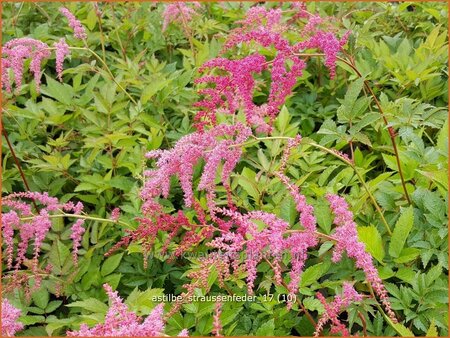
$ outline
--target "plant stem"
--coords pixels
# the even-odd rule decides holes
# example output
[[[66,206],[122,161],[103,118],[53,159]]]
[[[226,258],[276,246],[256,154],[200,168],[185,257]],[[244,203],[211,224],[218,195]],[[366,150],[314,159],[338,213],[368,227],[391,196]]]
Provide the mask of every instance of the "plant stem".
[[[317,326],[316,322],[309,312],[303,305],[301,301],[296,296],[296,301],[301,308],[302,310],[305,314],[307,318],[315,328]],[[273,266],[268,259],[264,257],[264,260],[268,263],[270,267],[274,270],[274,268]],[[280,283],[287,289],[288,289],[288,285],[283,281]]]
[[[115,78],[105,61],[94,51],[91,49],[87,47],[69,47],[69,49],[76,50],[84,50],[90,52],[104,67],[113,81],[128,97],[135,105],[137,105],[137,101],[121,86]]]
[[[9,148],[13,157],[15,164],[18,169],[23,182],[28,192],[32,191],[31,190],[29,186],[26,178],[23,171],[20,163],[16,155],[12,145],[8,137],[8,135],[5,129],[1,125],[2,132],[7,142]],[[38,212],[39,210],[34,200],[32,203],[36,211]]]
[[[119,224],[126,227],[130,228],[131,226],[130,225],[126,223],[121,221],[117,221],[110,219],[96,217],[85,215],[80,215],[64,213],[60,213],[62,214],[56,214],[50,215],[47,217],[52,218],[64,218],[62,217],[73,218],[82,219],[95,221],[112,223]],[[31,220],[36,216],[29,216],[31,217],[25,217],[19,219],[22,221],[27,221]]]
[[[328,240],[337,242],[338,240],[335,238],[331,236],[316,231],[315,234],[316,235],[319,237],[323,238]],[[299,230],[293,229],[291,230],[286,230],[285,233],[289,233],[304,232],[304,230]]]
[[[404,177],[399,154],[395,139],[396,135],[394,130],[392,126],[389,126],[389,124],[380,103],[372,89],[368,81],[364,79],[364,86],[366,90],[370,93],[388,130],[397,164],[398,170],[402,185],[405,197],[409,204],[411,204],[411,200],[408,192],[406,187],[406,183]],[[356,67],[353,62],[340,57],[336,58],[347,65],[356,73],[358,77],[362,78],[363,77],[360,71]],[[315,56],[322,57],[326,55],[322,53],[294,53],[294,55],[299,56],[308,57]]]
[[[322,150],[332,155],[341,160],[347,164],[353,169],[359,180],[363,186],[381,218],[384,225],[389,235],[392,236],[392,232],[389,225],[384,217],[383,213],[381,209],[370,190],[361,174],[352,161],[350,161],[329,149],[313,142],[307,142],[306,144],[310,145],[314,147]]]
[[[411,200],[408,192],[406,187],[406,183],[404,177],[399,154],[395,139],[396,134],[392,126],[387,125],[389,124],[379,101],[372,89],[368,81],[364,79],[364,85],[367,91],[369,92],[373,99],[386,126],[387,126],[389,135],[391,140],[398,169],[399,174],[404,192],[405,197],[409,204],[411,204]],[[358,76],[358,77],[362,78],[362,75],[356,67],[352,61],[348,61],[342,58],[338,57],[337,59],[343,62],[353,69]]]
[[[312,146],[334,156],[344,162],[352,168],[357,176],[360,182],[363,186],[376,209],[389,235],[392,236],[392,232],[389,225],[384,217],[383,213],[381,209],[370,190],[361,174],[352,161],[340,155],[336,152],[323,146],[311,141],[306,142],[302,139],[302,143]],[[280,139],[287,140],[292,139],[291,137],[277,136],[270,137],[263,137],[259,138],[255,137],[255,140],[238,144],[232,145],[231,147],[251,145],[263,140],[275,140]]]

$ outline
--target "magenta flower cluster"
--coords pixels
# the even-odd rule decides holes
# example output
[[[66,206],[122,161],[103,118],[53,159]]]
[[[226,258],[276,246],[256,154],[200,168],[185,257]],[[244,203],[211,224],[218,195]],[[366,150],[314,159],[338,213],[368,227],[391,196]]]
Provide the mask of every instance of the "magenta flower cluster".
[[[246,18],[240,22],[241,26],[232,31],[224,45],[221,56],[206,63],[200,70],[204,72],[216,70],[216,74],[207,74],[197,80],[197,84],[210,84],[209,87],[200,89],[198,93],[205,97],[195,105],[200,108],[195,118],[198,130],[203,130],[205,126],[216,125],[217,114],[225,113],[234,115],[241,109],[245,114],[248,125],[256,128],[257,132],[269,133],[272,129],[272,124],[281,107],[294,88],[306,65],[305,61],[301,57],[301,53],[309,49],[317,49],[325,53],[325,65],[329,68],[331,79],[335,76],[337,55],[347,40],[349,32],[339,39],[330,31],[322,31],[317,27],[323,20],[318,16],[308,14],[309,20],[299,37],[304,37],[303,41],[292,44],[284,36],[288,26],[282,22],[282,10],[256,6],[249,9]],[[271,48],[275,54],[269,59],[256,51],[247,57],[231,60],[222,56],[243,44],[248,44],[253,51],[258,45],[265,48]],[[265,103],[259,104],[254,103],[255,92],[261,91],[254,76],[262,77],[262,71],[270,71],[270,89]],[[302,8],[301,13],[305,13]]]
[[[8,299],[2,299],[1,316],[1,337],[10,337],[15,336],[16,332],[21,331],[24,327],[24,325],[18,321],[18,320],[21,315],[21,311],[13,306]]]
[[[30,38],[21,38],[8,41],[2,48],[2,86],[10,93],[12,80],[10,78],[9,70],[12,70],[16,87],[19,91],[22,84],[25,60],[31,59],[30,70],[33,73],[37,91],[39,90],[41,79],[41,66],[44,60],[50,57],[51,54],[48,45],[40,41]]]
[[[91,328],[82,323],[78,331],[68,331],[66,336],[92,337],[111,336],[134,337],[151,337],[164,336],[165,323],[163,317],[164,312],[163,303],[156,306],[148,316],[144,319],[128,309],[127,305],[123,303],[122,299],[118,294],[118,292],[113,290],[108,284],[104,284],[104,288],[110,300],[110,306],[107,312],[103,323],[100,323]],[[187,337],[189,332],[185,329],[180,332],[179,336]]]
[[[348,257],[354,259],[357,267],[363,270],[366,276],[366,280],[370,283],[372,287],[384,306],[387,313],[394,323],[398,322],[392,310],[388,297],[387,291],[384,286],[376,268],[373,263],[372,257],[365,249],[365,245],[358,240],[357,226],[353,219],[353,215],[349,209],[345,200],[340,196],[329,194],[327,198],[330,204],[331,209],[335,216],[334,222],[337,226],[334,237],[338,240],[334,249],[332,258],[333,262],[337,262],[341,260],[344,250]]]
[[[289,281],[286,285],[291,296],[297,293],[308,254],[308,250],[319,243],[314,209],[285,173],[290,152],[301,143],[301,136],[290,139],[282,154],[280,166],[273,174],[292,196],[299,214],[300,229],[291,229],[289,224],[272,213],[256,210],[243,213],[234,204],[229,180],[242,155],[242,147],[252,135],[252,127],[258,132],[270,133],[280,108],[291,93],[306,64],[301,57],[301,52],[311,49],[321,50],[325,56],[325,64],[329,69],[332,78],[335,74],[337,56],[348,37],[348,32],[339,40],[332,31],[321,30],[327,22],[318,16],[307,13],[302,5],[294,19],[307,18],[308,22],[301,33],[302,41],[292,44],[283,36],[287,28],[281,17],[281,10],[252,7],[239,28],[235,29],[227,40],[221,56],[205,63],[199,70],[209,73],[196,80],[197,84],[211,84],[199,90],[203,97],[195,106],[201,107],[195,118],[198,131],[183,137],[171,149],[150,151],[146,158],[156,159],[155,168],[145,172],[146,179],[141,195],[144,201],[142,211],[145,216],[140,221],[141,225],[128,239],[150,238],[153,243],[158,231],[168,232],[171,241],[181,228],[189,229],[176,248],[175,256],[204,240],[207,246],[216,250],[201,261],[201,269],[188,274],[197,281],[184,286],[188,295],[194,292],[195,287],[207,287],[204,281],[212,265],[218,273],[219,285],[233,273],[238,274],[245,270],[248,292],[252,294],[257,276],[257,266],[264,259],[272,268],[276,285],[284,284],[282,272],[289,270]],[[331,236],[337,242],[332,256],[334,262],[339,261],[343,252],[356,261],[356,266],[366,272],[366,278],[380,298],[389,316],[395,321],[395,316],[390,307],[386,291],[369,254],[358,240],[353,216],[343,198],[333,195],[327,195],[331,208],[335,216],[336,231]],[[158,199],[169,197],[172,176],[178,176],[184,196],[184,207],[194,209],[198,224],[192,221],[173,222],[178,216],[166,215]],[[254,102],[254,96],[261,81],[254,77],[261,76],[266,71],[270,72],[270,89],[267,95],[267,102],[259,105]],[[333,307],[335,312],[346,304],[360,299],[350,284],[344,284],[344,297],[337,296]],[[266,48],[265,54],[254,52],[239,59],[225,58],[226,53],[242,44],[248,44],[250,52],[259,46]],[[245,113],[245,121],[232,124],[219,123],[218,117],[224,115],[234,115],[241,110]],[[346,332],[333,316],[331,309],[319,325],[323,326],[329,319],[333,322],[333,332]],[[194,191],[205,191],[206,207],[210,216],[208,220]],[[219,180],[225,188],[228,203],[219,202],[216,195]],[[204,165],[195,190],[193,186],[195,169],[200,163]],[[280,259],[285,252],[290,255],[290,266],[284,267]],[[274,52],[272,59],[267,59],[267,49]],[[159,221],[168,217],[168,227]],[[217,179],[219,167],[223,171]],[[287,307],[291,308],[293,304],[288,302]]]
[[[223,160],[221,181],[226,187],[230,175],[241,156],[242,150],[238,145],[246,140],[251,135],[251,130],[242,124],[238,123],[234,125],[221,124],[203,133],[193,133],[183,137],[178,141],[173,149],[152,151],[146,154],[146,158],[157,158],[156,169],[148,170],[144,173],[147,178],[141,196],[145,202],[143,209],[145,215],[155,210],[154,198],[161,195],[167,199],[170,188],[170,178],[174,175],[178,176],[184,195],[184,202],[189,208],[193,203],[193,190],[192,183],[194,167],[202,158],[205,162],[205,167],[198,186],[198,190],[206,190],[212,197],[214,193],[216,171]]]
[[[315,329],[314,336],[318,337],[326,324],[330,321],[331,325],[330,334],[336,334],[341,333],[345,337],[350,335],[345,325],[340,321],[338,317],[341,312],[346,309],[349,305],[353,303],[362,301],[363,297],[353,288],[352,284],[348,282],[343,282],[343,290],[341,295],[336,295],[331,303],[328,303],[323,295],[319,291],[316,295],[324,307],[325,311],[320,318]]]

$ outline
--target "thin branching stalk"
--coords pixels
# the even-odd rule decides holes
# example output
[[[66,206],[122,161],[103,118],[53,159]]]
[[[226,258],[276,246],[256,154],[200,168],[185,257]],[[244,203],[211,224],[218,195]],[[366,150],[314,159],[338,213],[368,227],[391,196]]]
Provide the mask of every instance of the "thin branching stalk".
[[[56,214],[47,216],[50,218],[65,218],[63,217],[82,219],[95,221],[112,223],[119,224],[128,228],[132,227],[128,224],[124,222],[118,220],[96,217],[85,215],[70,214],[66,213],[62,213],[60,214]],[[32,220],[35,216],[30,216],[28,217],[23,217],[19,219],[22,221],[28,221]]]
[[[378,99],[372,89],[368,81],[364,79],[364,85],[365,89],[369,92],[373,99],[384,122],[387,127],[396,160],[397,166],[405,197],[409,204],[411,204],[411,200],[409,194],[407,190],[403,172],[401,165],[400,157],[395,138],[396,134],[392,126],[389,126],[386,116],[384,112]],[[340,57],[337,57],[338,60],[344,63],[350,67],[354,71],[358,77],[362,78],[363,77],[360,71],[358,70],[353,61],[350,61]],[[307,57],[311,57],[313,56],[322,57],[326,55],[322,53],[294,53],[294,55],[298,56]]]
[[[314,142],[302,140],[302,143],[306,144],[321,150],[336,157],[351,167],[354,171],[363,187],[367,193],[372,203],[376,209],[386,229],[387,233],[391,236],[392,232],[388,223],[385,218],[381,209],[360,172],[352,161],[340,155],[336,152],[330,149],[320,145]],[[233,145],[230,147],[236,147],[252,145],[264,140],[287,140],[292,139],[292,137],[278,136],[271,136],[269,137],[254,137],[254,140],[238,144]]]
[[[10,150],[16,166],[18,169],[21,177],[26,189],[30,192],[31,190],[20,163],[16,155],[13,147],[8,137],[7,131],[1,125],[2,132],[5,138],[7,143]],[[39,210],[34,200],[32,203],[36,211],[38,211]]]

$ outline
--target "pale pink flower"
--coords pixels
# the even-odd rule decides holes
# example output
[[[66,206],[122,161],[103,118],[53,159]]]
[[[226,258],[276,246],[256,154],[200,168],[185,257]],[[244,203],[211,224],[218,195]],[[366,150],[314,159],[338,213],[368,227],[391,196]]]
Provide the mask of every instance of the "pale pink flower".
[[[33,73],[36,85],[36,90],[39,91],[41,78],[41,69],[42,63],[45,59],[49,58],[51,54],[48,45],[40,41],[30,38],[19,38],[8,41],[3,47],[2,52],[3,57],[2,60],[2,84],[7,91],[11,91],[11,84],[9,74],[8,75],[9,69],[13,71],[16,90],[19,91],[21,87],[24,69],[24,64],[27,59],[31,59],[29,70]]]
[[[127,306],[119,295],[117,291],[113,291],[109,284],[104,284],[104,288],[109,298],[111,304],[105,317],[104,323],[98,324],[91,328],[83,323],[78,331],[66,331],[67,336],[87,336],[91,337],[110,336],[122,336],[145,337],[162,336],[164,332],[163,309],[163,304],[158,304],[144,320],[133,312],[129,310]]]
[[[55,51],[56,57],[56,70],[58,79],[62,82],[62,78],[63,64],[65,57],[70,54],[69,46],[66,43],[64,38],[61,38],[58,43],[54,43],[54,47],[56,48],[56,53]]]
[[[171,22],[183,22],[188,23],[196,12],[193,7],[199,8],[200,4],[197,2],[173,2],[167,5],[166,5],[165,9],[163,13],[163,24],[162,31],[165,31]],[[188,5],[191,3],[192,7]]]
[[[83,233],[84,235],[85,229],[82,225],[84,224],[85,220],[83,219],[79,219],[72,225],[71,229],[71,233],[70,238],[71,238],[73,242],[72,257],[75,265],[78,265],[78,249],[80,245],[82,238]]]
[[[189,337],[189,331],[187,329],[183,329],[178,335],[178,337]]]
[[[120,208],[114,208],[112,212],[111,213],[111,219],[115,221],[118,221],[120,216]]]
[[[14,280],[18,277],[18,271],[27,258],[26,254],[31,240],[34,240],[34,245],[32,265],[32,270],[36,275],[38,271],[38,260],[43,243],[52,226],[51,217],[51,213],[60,210],[71,211],[79,215],[83,209],[83,205],[80,201],[76,204],[69,202],[62,205],[57,198],[51,197],[47,193],[29,192],[18,192],[5,196],[2,200],[2,205],[8,208],[8,212],[2,213],[2,234],[6,245],[7,269],[13,268],[13,259],[14,231],[18,232],[19,238],[17,249],[15,264],[15,271],[12,276]],[[82,226],[84,219],[78,219],[72,227],[72,233],[70,237],[73,241],[73,255],[74,263],[77,264],[77,257],[78,247],[81,241],[81,236],[85,230]],[[36,202],[40,209],[37,214],[33,214],[30,201]],[[41,281],[41,274],[35,276],[35,283],[34,288],[38,288]],[[26,216],[30,220],[24,221],[19,219]]]
[[[373,263],[372,257],[365,249],[365,245],[358,240],[357,226],[353,219],[353,213],[348,209],[348,205],[343,198],[329,193],[327,196],[332,211],[335,216],[334,222],[337,226],[333,237],[337,239],[332,258],[334,263],[340,260],[344,251],[346,252],[348,257],[354,259],[356,266],[364,271],[367,280],[372,286],[384,306],[387,313],[393,322],[397,322],[396,316],[392,310],[388,297],[387,291],[384,286],[376,268]]]
[[[222,172],[222,182],[226,182],[242,151],[239,147],[232,147],[233,145],[238,144],[246,140],[251,133],[249,128],[238,123],[234,125],[227,125],[223,124],[216,127],[203,133],[194,133],[183,137],[178,141],[173,149],[152,151],[147,154],[147,158],[158,158],[156,165],[158,168],[144,172],[147,179],[141,192],[141,196],[145,202],[143,206],[144,213],[151,212],[155,212],[146,204],[149,200],[152,207],[154,198],[161,195],[167,199],[170,188],[170,178],[174,175],[178,176],[184,195],[185,206],[190,207],[194,201],[192,183],[194,167],[202,157],[206,162],[205,168],[202,175],[198,189],[203,190],[210,191],[214,189],[215,185],[214,181],[219,163],[224,162],[227,170]]]
[[[219,302],[218,301],[215,305],[215,309],[213,317],[213,328],[212,333],[216,336],[221,336],[220,332],[222,328],[221,319],[220,321],[221,309],[223,304]]]
[[[2,336],[14,336],[16,332],[21,331],[25,326],[21,323],[17,321],[21,315],[21,311],[13,306],[11,304],[7,299],[2,299],[1,320],[1,330]]]
[[[68,19],[69,25],[69,26],[73,29],[75,38],[82,40],[87,38],[87,35],[84,27],[81,23],[67,8],[63,7],[62,7],[58,10]]]

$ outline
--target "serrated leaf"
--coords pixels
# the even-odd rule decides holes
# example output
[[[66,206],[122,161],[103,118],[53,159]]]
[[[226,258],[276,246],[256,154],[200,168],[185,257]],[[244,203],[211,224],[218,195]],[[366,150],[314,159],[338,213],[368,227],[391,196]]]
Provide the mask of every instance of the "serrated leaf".
[[[357,228],[359,240],[364,243],[367,251],[376,259],[382,264],[385,256],[385,252],[382,239],[380,234],[375,226],[371,225],[372,226],[359,227]]]
[[[409,262],[415,259],[419,256],[420,252],[420,249],[414,248],[403,248],[401,252],[399,257],[393,260],[397,263],[404,263]]]
[[[46,80],[47,86],[43,86],[41,89],[42,93],[54,98],[60,102],[67,105],[71,104],[74,93],[73,88],[69,85],[62,83],[56,81],[50,77],[46,76]]]
[[[46,288],[42,287],[42,288],[32,294],[32,298],[34,302],[40,309],[44,309],[46,308],[49,301],[50,296],[49,293]]]
[[[261,325],[256,331],[255,335],[258,336],[274,336],[274,331],[275,327],[274,320],[273,318],[269,320]]]
[[[88,299],[81,301],[72,302],[72,303],[65,305],[68,307],[79,307],[85,310],[96,313],[106,313],[108,310],[108,306],[97,299],[93,298],[88,298]]]
[[[393,323],[391,324],[399,334],[403,337],[414,337],[414,335],[412,331],[411,331],[403,325],[399,323]]]
[[[101,270],[101,274],[102,276],[106,276],[113,272],[119,265],[122,259],[124,253],[120,253],[109,257],[105,260],[102,266]]]
[[[397,222],[396,222],[389,246],[389,253],[392,257],[397,258],[400,254],[404,247],[407,238],[412,228],[414,221],[414,214],[412,206],[403,209],[401,214]]]
[[[310,285],[315,282],[328,271],[330,265],[331,264],[322,262],[307,268],[302,274],[301,277],[300,287],[305,287]]]
[[[426,337],[437,337],[438,335],[437,327],[436,327],[434,319],[432,319],[429,327],[426,334]]]
[[[430,286],[441,276],[442,272],[442,268],[440,265],[436,265],[429,270],[426,275],[426,282],[428,286]]]
[[[297,212],[295,202],[291,196],[287,196],[281,201],[280,208],[280,217],[286,221],[291,225],[293,225],[294,224],[298,213]]]

